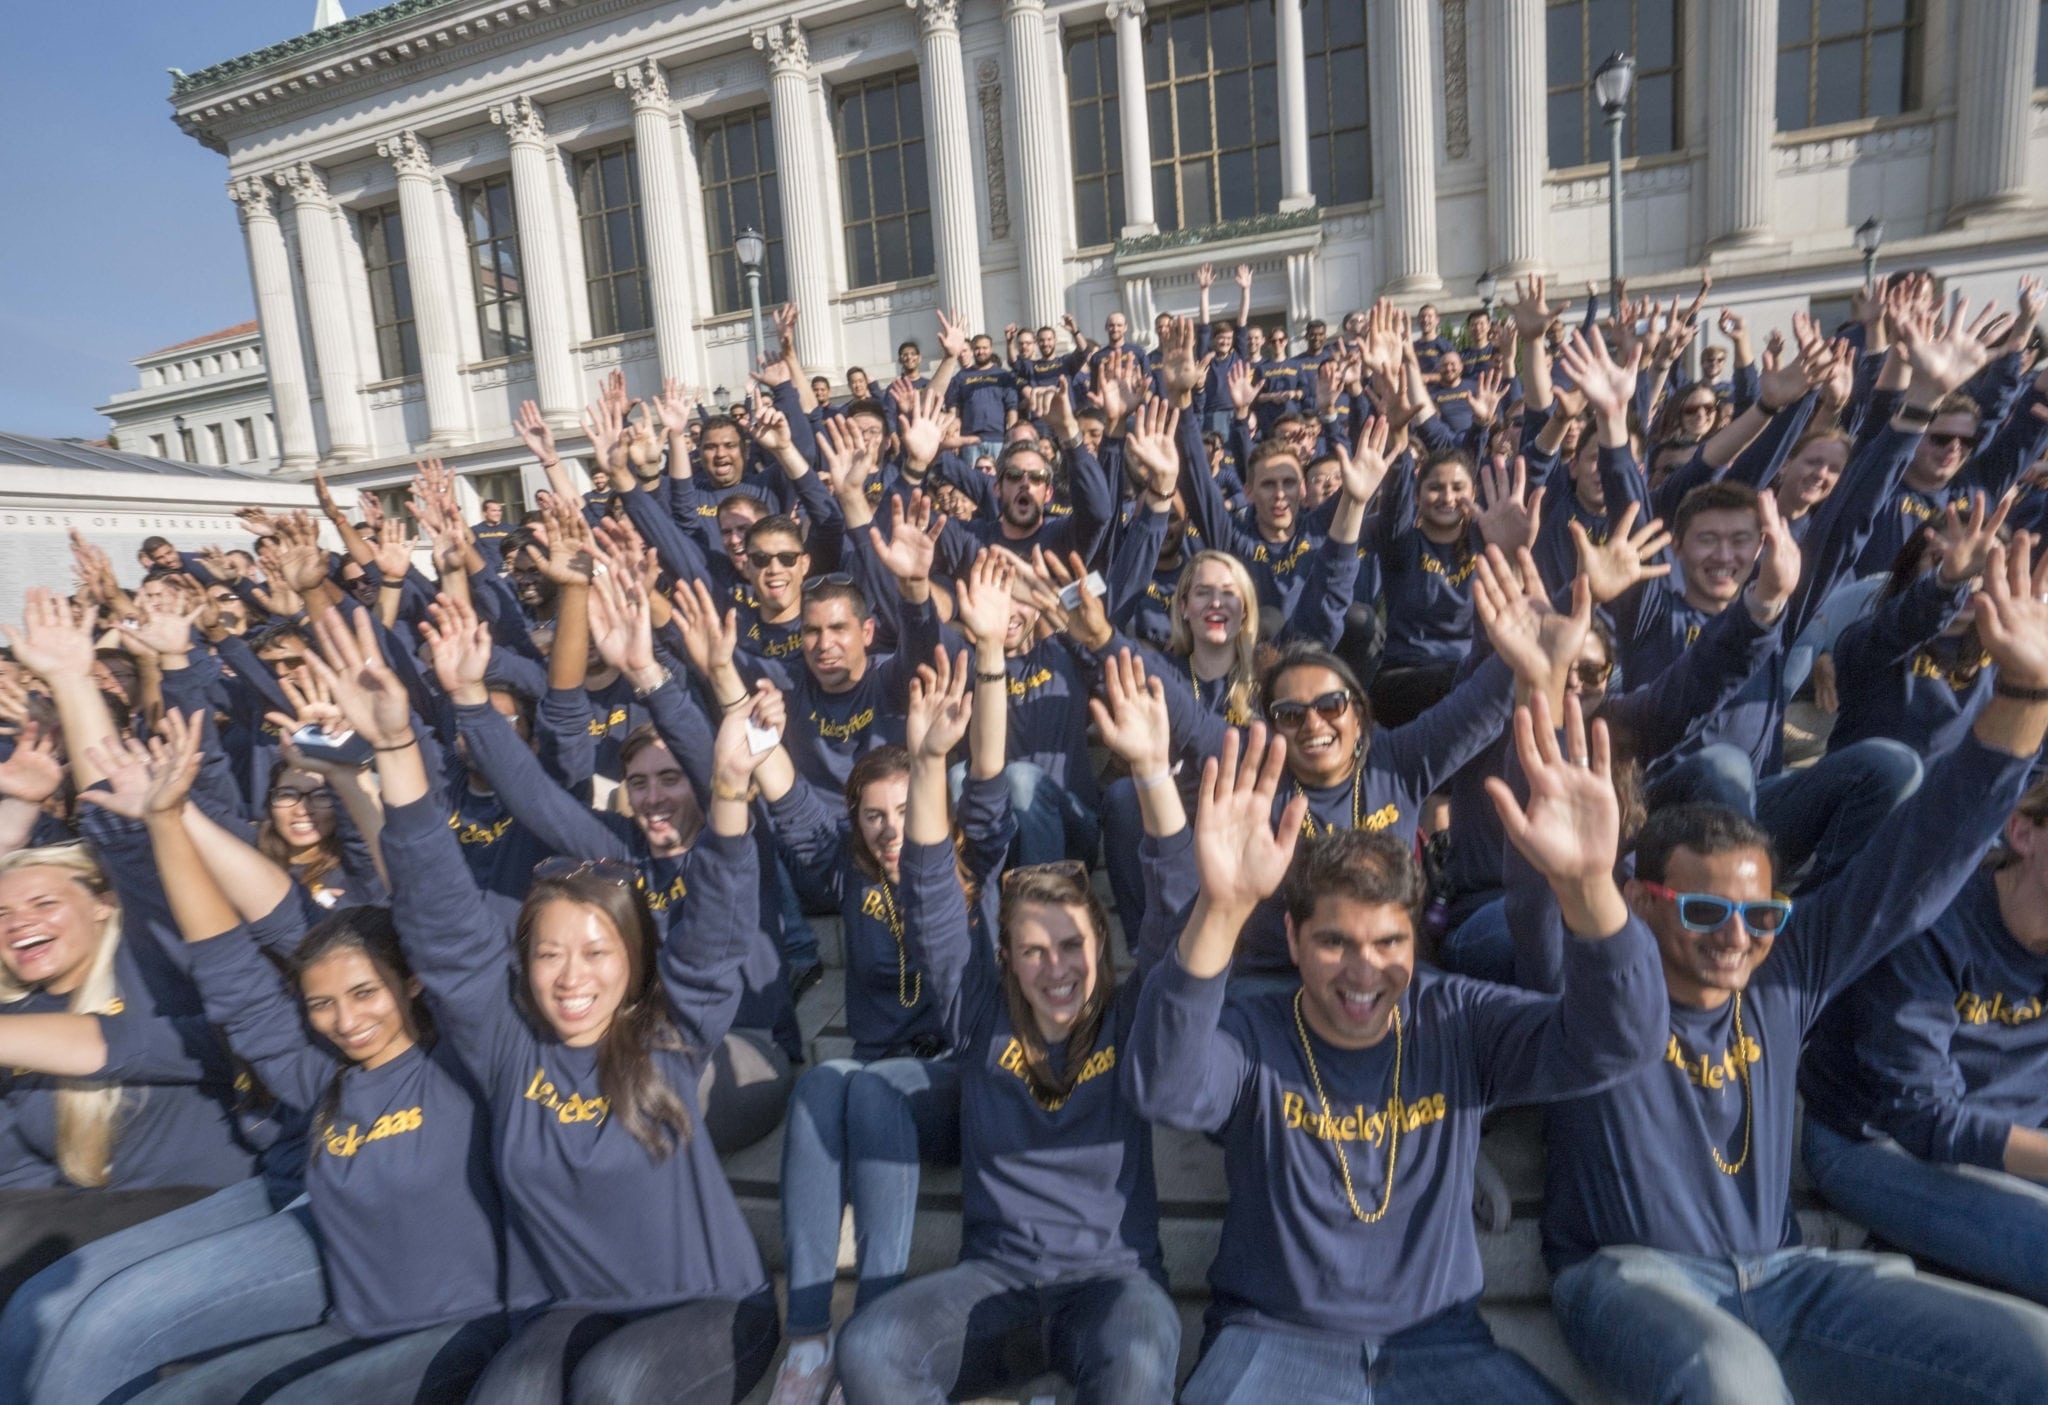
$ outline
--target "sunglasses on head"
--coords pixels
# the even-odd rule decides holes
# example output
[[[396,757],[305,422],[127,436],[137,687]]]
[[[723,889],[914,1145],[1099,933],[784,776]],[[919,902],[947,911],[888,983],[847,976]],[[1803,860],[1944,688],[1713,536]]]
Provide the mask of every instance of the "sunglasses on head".
[[[1937,432],[1932,432],[1926,436],[1927,442],[1938,449],[1945,449],[1959,443],[1968,448],[1973,448],[1979,443],[1980,437],[1977,433],[1960,434]]]
[[[614,858],[579,859],[568,857],[555,857],[543,860],[534,866],[531,877],[536,880],[561,880],[590,875],[629,887],[637,886],[642,878],[639,871],[633,864]]]
[[[1027,469],[1013,464],[1002,471],[1001,477],[1004,482],[1015,482],[1028,481],[1034,484],[1042,484],[1050,482],[1051,476],[1047,469]]]
[[[757,570],[766,569],[771,563],[786,569],[793,568],[804,553],[795,550],[772,552],[750,549],[746,554],[748,562]]]
[[[1088,871],[1085,864],[1071,859],[1054,862],[1023,866],[1007,870],[1001,880],[1003,888],[1007,889],[1027,877],[1046,875],[1071,880],[1085,881]]]
[[[836,586],[850,586],[856,583],[849,573],[837,572],[820,576],[808,577],[803,584],[803,593],[808,594],[821,587],[829,585]]]
[[[1643,882],[1642,888],[1654,896],[1673,903],[1681,926],[1698,934],[1715,932],[1726,924],[1731,915],[1739,914],[1744,927],[1752,932],[1773,935],[1782,930],[1792,914],[1794,904],[1788,900],[1763,900],[1739,902],[1713,894],[1681,893],[1658,884]]]
[[[1284,731],[1296,731],[1304,724],[1311,710],[1326,723],[1333,725],[1350,710],[1352,700],[1348,691],[1338,690],[1323,694],[1307,702],[1293,701],[1281,701],[1269,703],[1266,709],[1268,719],[1275,728]]]

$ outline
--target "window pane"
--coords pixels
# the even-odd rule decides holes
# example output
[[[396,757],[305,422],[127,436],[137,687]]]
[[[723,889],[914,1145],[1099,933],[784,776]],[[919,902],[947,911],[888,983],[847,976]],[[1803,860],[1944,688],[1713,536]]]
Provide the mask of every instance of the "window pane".
[[[1149,89],[1147,93],[1149,130],[1152,156],[1172,155],[1184,149],[1174,134],[1172,92],[1170,88],[1163,86]]]
[[[1552,94],[1548,101],[1548,123],[1551,166],[1555,168],[1571,167],[1585,163],[1588,159],[1582,122],[1583,92],[1575,88],[1565,92]]]
[[[1257,211],[1257,197],[1252,152],[1248,150],[1225,152],[1216,161],[1221,194],[1221,219],[1243,218]]]
[[[1673,78],[1667,74],[1644,77],[1632,106],[1632,153],[1638,155],[1654,155],[1670,151],[1672,147]]]
[[[1547,58],[1548,82],[1552,87],[1585,80],[1583,32],[1583,11],[1577,4],[1552,6],[1547,12]]]
[[[928,194],[928,168],[924,148],[920,143],[904,148],[903,157],[904,165],[905,211],[929,211],[931,203]]]
[[[1212,170],[1208,160],[1182,162],[1180,180],[1182,228],[1198,228],[1215,222],[1217,218],[1212,195]]]
[[[1250,39],[1248,51],[1253,62],[1271,62],[1275,60],[1277,42],[1273,7],[1263,3],[1251,3],[1243,8],[1249,19]],[[1214,62],[1219,66],[1242,61],[1235,47],[1235,22],[1229,39],[1218,38],[1214,40],[1215,48]],[[1224,11],[1215,12],[1220,20]]]
[[[1814,125],[1821,126],[1857,119],[1861,114],[1863,44],[1858,38],[1820,45],[1818,51],[1814,109]]]
[[[1161,163],[1153,167],[1154,203],[1157,222],[1162,231],[1176,230],[1197,222],[1182,218],[1177,196],[1177,171],[1172,163]]]
[[[1331,83],[1332,106],[1331,111],[1331,124],[1333,128],[1365,127],[1368,123],[1368,91],[1362,76],[1338,74]]]
[[[921,92],[916,76],[912,73],[899,81],[897,91],[899,128],[902,137],[906,142],[921,139],[924,134]]]
[[[1171,36],[1171,55],[1174,74],[1181,75],[1201,73],[1208,68],[1206,11],[1195,9],[1175,13],[1168,22]]]
[[[1880,27],[1904,24],[1908,17],[1908,0],[1870,0],[1870,24],[1874,27]]]
[[[1586,9],[1587,40],[1586,49],[1588,60],[1597,66],[1599,61],[1615,51],[1628,51],[1632,49],[1632,42],[1629,0],[1589,0]]]
[[[1673,62],[1676,0],[1639,0],[1635,48],[1641,66],[1647,69],[1668,68]]]
[[[494,231],[501,235],[513,232],[515,221],[512,206],[512,194],[509,179],[493,182],[489,187],[489,205]]]
[[[1364,6],[1351,0],[1325,0],[1324,4],[1316,7],[1327,16],[1330,43],[1334,46],[1363,45],[1365,40]]]
[[[1870,117],[1894,116],[1906,109],[1906,71],[1907,59],[1904,30],[1872,35],[1868,61],[1868,97],[1863,115]]]
[[[871,179],[876,217],[900,216],[904,211],[900,147],[876,151],[871,158]]]
[[[866,107],[868,144],[876,148],[899,140],[896,103],[893,88],[882,88],[868,92]]]
[[[1214,81],[1215,112],[1220,116],[1225,143],[1244,140],[1249,134],[1244,129],[1242,117],[1251,106],[1251,73],[1247,69],[1217,74]],[[1183,128],[1187,131],[1191,104],[1198,115],[1195,120],[1206,126],[1208,115],[1207,97],[1195,84],[1181,90]],[[1321,111],[1321,105],[1311,97],[1309,112]],[[1317,84],[1313,78],[1309,86],[1312,95]]]
[[[1336,186],[1331,198],[1332,203],[1343,204],[1360,202],[1370,198],[1371,169],[1369,139],[1365,131],[1352,131],[1338,134],[1332,141],[1332,157],[1336,178]]]
[[[1808,103],[1808,64],[1810,50],[1798,48],[1780,54],[1777,90],[1777,125],[1779,130],[1792,131],[1810,126]]]
[[[1820,0],[1817,7],[1818,23],[1817,34],[1823,39],[1855,34],[1861,31],[1864,25],[1864,0]]]
[[[1068,51],[1068,80],[1070,101],[1081,102],[1098,96],[1097,71],[1093,53],[1095,42],[1091,40],[1083,43],[1071,44]]]
[[[1779,17],[1779,41],[1781,45],[1805,41],[1812,37],[1813,7],[1814,0],[1780,0]]]
[[[856,150],[866,145],[866,127],[860,93],[856,92],[841,98],[839,103],[840,123],[840,145],[843,150]]]

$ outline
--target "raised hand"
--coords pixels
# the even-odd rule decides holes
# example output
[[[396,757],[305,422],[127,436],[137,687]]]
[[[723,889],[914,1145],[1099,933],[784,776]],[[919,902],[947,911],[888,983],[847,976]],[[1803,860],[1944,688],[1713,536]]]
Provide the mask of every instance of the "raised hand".
[[[1063,445],[1074,445],[1081,437],[1080,425],[1072,404],[1070,387],[1067,378],[1061,376],[1040,416],[1057,442]]]
[[[593,562],[587,610],[591,642],[605,662],[638,685],[657,676],[648,597],[635,565],[622,560],[602,559]]]
[[[1576,660],[1591,622],[1591,592],[1583,577],[1574,579],[1571,613],[1562,615],[1552,608],[1529,550],[1519,548],[1513,566],[1500,547],[1490,545],[1475,562],[1473,594],[1475,610],[1497,654],[1511,667],[1520,685],[1539,692],[1561,687],[1566,672]]]
[[[489,627],[478,619],[469,603],[461,597],[443,594],[428,605],[429,619],[418,627],[428,646],[435,674],[443,691],[457,703],[472,704],[488,700],[485,682],[493,646]]]
[[[736,613],[730,609],[721,612],[708,586],[700,579],[677,582],[672,593],[676,624],[693,667],[706,678],[731,665],[737,644]]]
[[[661,393],[653,399],[652,404],[670,437],[684,435],[702,398],[701,389],[686,384],[678,377],[664,377]]]
[[[1977,327],[1965,324],[1968,300],[1956,294],[1946,321],[1929,314],[1910,314],[1898,320],[1896,340],[1912,372],[1914,386],[1937,395],[1946,395],[1969,381],[1989,361],[1989,350],[1977,336]],[[1987,307],[1978,319],[1980,325],[1995,313],[1995,304]]]
[[[1606,541],[1596,546],[1583,526],[1575,519],[1569,523],[1582,577],[1588,581],[1593,603],[1603,607],[1643,581],[1670,575],[1670,562],[1654,563],[1655,558],[1670,548],[1671,538],[1660,517],[1636,527],[1639,505],[1632,501],[1624,505]]]
[[[1044,618],[1089,649],[1101,649],[1112,639],[1114,632],[1107,618],[1105,602],[1087,583],[1088,568],[1079,553],[1069,553],[1064,560],[1036,546],[1033,551],[1033,575],[1037,579],[1030,583],[1030,598]],[[1061,604],[1059,593],[1069,586],[1075,586],[1078,601],[1071,611]]]
[[[2048,552],[2035,557],[2038,544],[2033,533],[2016,531],[2009,545],[1993,543],[1984,575],[1985,587],[1975,598],[1975,626],[1986,651],[1991,654],[2001,680],[2015,687],[2030,689],[2048,687]]]
[[[25,722],[10,756],[0,764],[0,796],[39,807],[61,788],[65,775],[64,765],[56,753],[56,734],[31,719]]]
[[[401,520],[394,519],[384,523],[378,530],[378,537],[374,559],[386,582],[396,583],[404,578],[411,570],[414,542],[411,528]]]
[[[1773,622],[1786,606],[1798,584],[1802,562],[1800,548],[1778,508],[1774,493],[1758,494],[1759,521],[1762,540],[1754,577],[1749,587],[1751,612],[1761,623]]]
[[[1620,806],[1613,782],[1609,740],[1604,722],[1593,722],[1590,739],[1577,697],[1567,698],[1564,708],[1564,746],[1560,749],[1549,699],[1540,692],[1515,710],[1514,727],[1517,753],[1530,790],[1526,807],[1517,803],[1509,785],[1499,777],[1489,777],[1485,784],[1510,842],[1538,872],[1555,885],[1612,884],[1612,873],[1619,854]]]
[[[626,472],[624,442],[627,431],[625,423],[626,409],[607,397],[585,407],[582,416],[582,423],[596,464],[611,473]]]
[[[965,651],[955,660],[941,647],[934,651],[934,663],[919,666],[910,684],[909,699],[905,717],[905,746],[914,756],[941,761],[952,753],[966,736],[973,710],[972,664]]]
[[[1990,560],[1990,546],[1996,541],[2010,511],[2017,500],[2017,491],[2009,490],[2001,498],[1994,510],[1987,510],[1987,499],[1982,491],[1973,492],[1967,518],[1952,501],[1941,523],[1928,529],[1933,536],[1939,562],[1939,581],[1951,589],[1983,574]]]
[[[317,523],[309,513],[298,511],[279,521],[274,535],[277,543],[279,570],[284,582],[302,595],[320,586],[328,579],[329,557],[326,549],[319,544]]]
[[[1476,423],[1489,426],[1496,420],[1500,404],[1508,389],[1509,381],[1499,371],[1489,368],[1482,371],[1475,381],[1468,402]]]
[[[1480,475],[1483,507],[1475,519],[1486,542],[1505,550],[1533,547],[1541,526],[1542,505],[1546,489],[1538,485],[1532,492],[1528,488],[1526,460],[1517,454],[1511,467],[1492,459],[1482,465]]]
[[[1106,354],[1097,362],[1096,384],[1090,398],[1103,412],[1113,435],[1132,408],[1138,403],[1143,387],[1143,379],[1136,356],[1125,351]]]
[[[232,514],[256,537],[266,537],[274,534],[277,528],[277,519],[265,509],[253,505],[239,508]]]
[[[976,557],[965,576],[956,583],[955,625],[980,648],[1000,652],[1006,644],[1013,604],[1012,588],[1017,574],[1017,560],[1008,552],[998,548],[984,548]]]
[[[842,497],[864,495],[866,483],[878,467],[876,451],[868,447],[851,417],[842,415],[825,420],[818,436],[820,454],[836,495]]]
[[[85,746],[83,759],[103,776],[108,789],[91,788],[79,790],[78,799],[128,819],[141,821],[147,813],[151,790],[150,753],[147,746],[132,735],[110,734],[103,742]]]
[[[182,812],[205,759],[203,718],[199,714],[168,710],[159,725],[159,739],[153,740],[150,747],[149,787],[144,800],[144,817],[175,816]]]
[[[929,581],[938,539],[947,519],[933,510],[932,503],[921,490],[914,490],[907,501],[900,495],[891,495],[889,502],[889,534],[885,537],[878,527],[869,527],[870,546],[877,560],[901,582]]]
[[[942,449],[946,431],[942,394],[928,386],[916,393],[899,417],[900,441],[905,462],[914,471],[921,471],[934,461]]]
[[[1307,806],[1306,797],[1296,793],[1274,823],[1273,809],[1285,767],[1286,743],[1276,736],[1268,743],[1265,726],[1256,722],[1248,730],[1228,729],[1219,756],[1205,759],[1194,831],[1194,844],[1202,898],[1210,907],[1232,913],[1246,913],[1279,888],[1292,861]]]
[[[371,616],[365,611],[354,611],[345,619],[340,611],[328,610],[314,618],[318,649],[306,662],[354,730],[378,749],[403,745],[412,737],[410,698],[383,655]]]
[[[526,400],[520,404],[514,427],[519,437],[536,459],[544,465],[556,463],[559,458],[552,430],[545,420],[536,401]]]
[[[1145,491],[1156,502],[1168,502],[1176,491],[1180,470],[1180,458],[1177,436],[1180,413],[1166,398],[1157,398],[1139,407],[1125,439],[1125,459],[1139,470]]]
[[[209,607],[203,602],[186,612],[143,607],[139,619],[132,624],[124,620],[117,626],[125,637],[140,645],[142,649],[159,657],[170,655],[176,657],[188,654],[191,647],[191,631]]]
[[[1574,329],[1567,337],[1557,361],[1567,376],[1584,394],[1588,403],[1602,419],[1617,424],[1625,422],[1628,406],[1634,395],[1643,356],[1641,344],[1633,346],[1623,361],[1618,363],[1610,356],[1603,339],[1597,336],[1587,337],[1582,330]]]
[[[1135,778],[1163,778],[1171,767],[1171,735],[1163,685],[1157,677],[1148,677],[1142,657],[1134,656],[1130,650],[1121,650],[1103,661],[1103,679],[1099,697],[1090,697],[1088,707],[1104,745],[1128,763]]]
[[[14,659],[53,686],[63,681],[90,679],[95,659],[95,633],[90,615],[42,588],[34,587],[25,592],[23,625],[3,627]]]
[[[1362,426],[1358,440],[1348,451],[1333,436],[1333,449],[1340,466],[1344,495],[1359,505],[1369,504],[1391,467],[1387,451],[1392,429],[1386,417],[1375,415]]]
[[[1180,317],[1171,320],[1162,339],[1161,379],[1167,396],[1179,404],[1185,404],[1199,390],[1205,379],[1214,353],[1196,358],[1194,325],[1191,319]]]
[[[1569,301],[1554,308],[1546,300],[1546,280],[1543,274],[1533,274],[1526,279],[1516,279],[1514,299],[1505,304],[1513,326],[1526,341],[1533,342],[1544,334],[1552,321],[1563,316],[1569,308]]]
[[[1242,359],[1232,362],[1226,375],[1226,389],[1237,418],[1248,418],[1256,401],[1258,392],[1249,361]]]
[[[938,341],[944,355],[963,365],[971,359],[970,332],[962,316],[956,309],[949,314],[944,308],[936,311],[938,327]]]

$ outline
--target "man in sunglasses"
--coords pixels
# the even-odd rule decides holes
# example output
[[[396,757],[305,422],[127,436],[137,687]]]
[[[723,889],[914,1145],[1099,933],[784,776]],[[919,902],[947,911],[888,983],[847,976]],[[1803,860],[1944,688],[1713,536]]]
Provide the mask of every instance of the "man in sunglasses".
[[[798,523],[786,516],[775,514],[757,520],[745,531],[744,572],[752,587],[752,602],[739,608],[738,629],[740,647],[750,654],[773,659],[783,658],[801,648],[801,609],[811,563]]]
[[[1802,1045],[1825,1004],[1902,941],[1918,940],[1970,877],[2019,795],[2048,727],[2048,568],[2035,571],[2024,539],[1990,571],[1978,625],[1998,668],[1999,687],[1968,738],[1934,764],[1919,792],[1898,808],[1836,877],[1789,903],[1779,897],[1770,835],[1720,806],[1686,805],[1654,811],[1636,841],[1634,876],[1623,888],[1631,908],[1656,936],[1670,1004],[1666,1053],[1654,1067],[1551,1110],[1543,1233],[1557,1317],[1578,1357],[1622,1400],[2038,1400],[2048,1373],[2048,1310],[1918,1274],[1906,1259],[1801,1247],[1790,1201],[1797,1073]],[[1510,888],[1535,895],[1516,940],[1555,948],[1567,940],[1538,884],[1510,860]]]

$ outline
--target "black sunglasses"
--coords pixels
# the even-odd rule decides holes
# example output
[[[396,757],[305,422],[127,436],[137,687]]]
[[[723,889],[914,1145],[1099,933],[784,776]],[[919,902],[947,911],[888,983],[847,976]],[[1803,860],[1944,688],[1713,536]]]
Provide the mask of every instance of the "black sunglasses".
[[[1583,689],[1590,691],[1604,688],[1612,675],[1613,668],[1612,664],[1583,661],[1574,664],[1574,672]]]
[[[1926,435],[1927,443],[1938,449],[1945,449],[1959,443],[1969,448],[1975,448],[1980,441],[1980,434],[1976,433],[1961,434],[1934,432]]]
[[[531,877],[536,880],[560,880],[591,875],[629,887],[638,887],[642,877],[637,867],[625,861],[612,858],[580,859],[568,857],[554,857],[543,860],[534,866]]]
[[[1269,703],[1266,709],[1267,717],[1274,727],[1283,731],[1296,731],[1305,723],[1308,714],[1312,711],[1326,723],[1333,725],[1351,709],[1352,699],[1348,691],[1336,690],[1319,696],[1308,702],[1284,701]]]
[[[1043,469],[1027,469],[1014,465],[1004,469],[1001,475],[1003,481],[1010,482],[1030,481],[1035,484],[1043,484],[1049,482],[1051,478],[1050,471]]]
[[[749,549],[746,554],[749,562],[756,570],[765,569],[772,563],[786,569],[794,567],[804,553],[800,551],[791,551],[769,552]]]
[[[836,586],[851,586],[856,583],[850,573],[836,572],[821,576],[809,577],[804,581],[803,592],[808,594],[821,587],[829,585]]]

